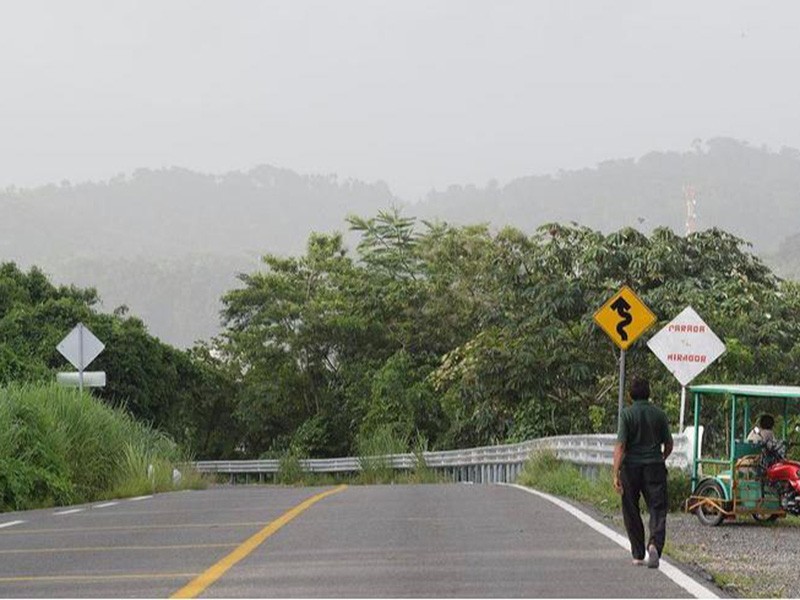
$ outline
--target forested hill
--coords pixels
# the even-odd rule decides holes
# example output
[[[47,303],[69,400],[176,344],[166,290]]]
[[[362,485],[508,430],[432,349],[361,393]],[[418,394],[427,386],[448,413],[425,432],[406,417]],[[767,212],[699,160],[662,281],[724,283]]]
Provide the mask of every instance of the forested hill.
[[[543,223],[572,221],[608,232],[628,225],[645,231],[665,225],[680,233],[685,232],[686,210],[683,188],[691,185],[695,190],[698,230],[717,227],[750,241],[761,255],[775,253],[784,239],[800,231],[800,151],[790,148],[774,151],[727,138],[715,138],[686,152],[653,152],[637,159],[609,160],[596,167],[550,175],[521,177],[501,187],[493,182],[482,188],[453,186],[445,191],[431,193],[416,212],[422,216],[441,215],[458,224],[481,222],[510,225],[529,231]]]
[[[202,174],[183,169],[141,170],[105,182],[55,185],[0,191],[0,260],[41,266],[56,282],[97,288],[107,312],[123,304],[146,322],[152,333],[173,344],[186,347],[219,331],[220,296],[237,285],[236,272],[252,272],[263,254],[297,255],[303,252],[310,232],[345,231],[347,214],[369,217],[395,205],[406,215],[461,224],[485,222],[495,227],[510,225],[528,233],[544,223],[573,221],[608,233],[629,225],[646,232],[663,224],[683,234],[686,210],[682,187],[690,184],[696,189],[698,230],[717,226],[754,243],[756,251],[783,276],[800,277],[800,150],[773,151],[720,137],[685,152],[651,153],[637,159],[609,161],[592,168],[544,176],[521,177],[502,186],[491,183],[484,187],[454,186],[443,192],[431,192],[425,202],[409,206],[393,195],[386,184],[337,179],[333,176],[305,175],[270,166],[218,175]]]
[[[176,168],[161,170],[139,170],[130,176],[120,176],[102,183],[61,184],[22,190],[10,189],[0,193],[0,256],[28,262],[38,262],[56,256],[118,258],[143,257],[163,259],[198,254],[227,256],[249,254],[259,256],[268,251],[291,253],[301,252],[310,232],[340,227],[347,212],[370,214],[386,207],[394,200],[386,185],[381,183],[370,185],[351,180],[341,182],[334,176],[304,176],[288,170],[265,165],[246,172],[232,172],[222,175],[209,175]]]
[[[183,169],[141,170],[100,183],[62,184],[29,189],[0,191],[0,261],[14,261],[23,267],[38,265],[58,283],[98,288],[102,309],[109,313],[122,304],[144,320],[153,334],[174,345],[188,347],[200,339],[207,339],[219,332],[220,297],[237,285],[236,273],[253,271],[264,253],[301,254],[310,232],[342,229],[347,213],[372,215],[396,202],[385,184],[338,180],[335,176],[305,176],[286,169],[261,166],[248,171],[209,176]]]
[[[784,240],[775,254],[767,256],[767,261],[774,270],[783,277],[794,280],[800,281],[800,232]]]

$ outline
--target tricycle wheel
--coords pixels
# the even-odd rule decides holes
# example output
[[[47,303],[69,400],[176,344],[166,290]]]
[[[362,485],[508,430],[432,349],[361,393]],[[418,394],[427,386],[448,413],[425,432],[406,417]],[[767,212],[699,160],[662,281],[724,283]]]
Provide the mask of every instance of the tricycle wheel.
[[[758,522],[773,522],[779,518],[779,514],[764,514],[754,513],[751,517]]]
[[[720,484],[715,479],[704,479],[698,486],[693,494],[696,497],[704,497],[715,501],[720,505],[724,500],[724,493]],[[724,515],[719,509],[708,503],[703,503],[694,510],[701,524],[708,526],[717,526],[724,520]]]

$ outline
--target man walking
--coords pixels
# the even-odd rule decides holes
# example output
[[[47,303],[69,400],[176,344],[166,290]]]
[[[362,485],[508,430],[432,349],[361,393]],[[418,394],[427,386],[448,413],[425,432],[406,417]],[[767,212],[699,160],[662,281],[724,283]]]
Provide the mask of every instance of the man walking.
[[[639,507],[639,496],[643,495],[649,511],[649,530],[647,567],[658,568],[666,537],[667,493],[667,473],[665,461],[672,451],[673,442],[666,416],[662,410],[649,402],[650,392],[649,381],[636,377],[631,384],[630,393],[633,403],[622,411],[613,458],[613,484],[617,492],[621,494],[624,523],[631,546],[634,566],[645,564],[645,535]]]

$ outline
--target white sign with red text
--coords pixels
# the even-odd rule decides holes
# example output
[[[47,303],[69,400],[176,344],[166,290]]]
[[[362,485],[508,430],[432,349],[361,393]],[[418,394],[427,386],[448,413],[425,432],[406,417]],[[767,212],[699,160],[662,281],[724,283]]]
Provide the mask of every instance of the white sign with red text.
[[[703,321],[693,308],[688,307],[649,340],[647,344],[651,350],[684,387],[725,352],[725,345]]]

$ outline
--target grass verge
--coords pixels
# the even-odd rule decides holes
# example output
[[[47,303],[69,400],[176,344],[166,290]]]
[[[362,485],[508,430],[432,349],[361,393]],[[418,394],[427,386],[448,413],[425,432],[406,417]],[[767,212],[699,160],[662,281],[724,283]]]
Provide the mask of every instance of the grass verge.
[[[621,510],[621,500],[613,487],[610,467],[601,467],[596,478],[585,478],[575,465],[559,460],[552,451],[543,451],[533,455],[526,464],[517,482],[552,494],[569,498],[590,504],[607,514],[619,514]],[[690,480],[684,472],[677,469],[668,469],[669,512],[682,512],[684,500],[689,496]]]
[[[427,440],[418,435],[411,449],[414,459],[412,468],[402,470],[394,468],[387,456],[395,454],[404,454],[409,452],[409,443],[407,439],[396,436],[391,427],[380,427],[369,436],[362,436],[359,440],[359,472],[334,474],[330,473],[315,473],[304,470],[301,460],[305,457],[295,451],[289,450],[280,458],[278,473],[268,479],[267,483],[296,486],[313,486],[336,485],[343,483],[354,485],[387,484],[411,484],[442,483],[451,481],[448,477],[427,466],[424,456],[427,446]],[[233,481],[246,483],[251,479],[247,476],[238,476]],[[222,476],[217,480],[222,483],[231,479]]]
[[[0,511],[23,510],[164,491],[177,488],[202,487],[204,481],[195,473],[183,470],[180,483],[173,483],[173,468],[185,460],[175,443],[165,435],[136,421],[123,410],[111,408],[88,394],[50,384],[28,384],[0,388]]]
[[[613,489],[610,468],[601,469],[595,479],[585,478],[574,465],[558,460],[553,452],[541,452],[531,457],[520,476],[518,483],[551,494],[568,498],[591,505],[605,514],[621,517],[620,497]],[[664,549],[665,554],[684,564],[695,565],[709,573],[715,585],[737,596],[750,597],[779,597],[783,595],[783,586],[767,577],[744,572],[742,565],[722,564],[697,545],[681,545],[668,540]],[[670,469],[668,476],[669,510],[673,513],[683,512],[683,501],[690,495],[690,480],[685,472]]]

